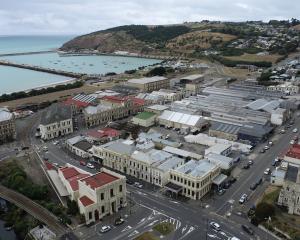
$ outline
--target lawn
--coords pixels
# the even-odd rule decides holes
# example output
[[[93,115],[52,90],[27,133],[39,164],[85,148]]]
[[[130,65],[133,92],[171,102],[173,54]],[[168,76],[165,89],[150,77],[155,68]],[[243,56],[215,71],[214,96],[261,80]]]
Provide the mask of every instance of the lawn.
[[[300,217],[295,215],[292,215],[288,214],[286,209],[277,206],[276,203],[277,200],[280,192],[280,188],[276,187],[269,187],[263,196],[261,201],[264,202],[271,204],[275,207],[275,216],[272,217],[271,221],[270,226],[275,227],[282,231],[286,233],[293,239],[297,239],[298,238],[295,238],[300,236]],[[268,227],[268,223],[264,223],[265,226]]]
[[[265,61],[269,62],[276,63],[276,60],[280,58],[282,56],[277,54],[264,55],[260,55],[244,53],[243,55],[239,56],[232,56],[224,57],[224,58],[236,61],[243,61],[256,62]]]
[[[158,238],[153,235],[153,234],[149,232],[146,232],[136,238],[134,239],[137,240],[158,240]]]
[[[165,236],[169,234],[174,231],[174,225],[170,223],[166,222],[161,222],[163,223],[157,224],[156,227],[155,225],[153,229],[160,233],[161,234]]]

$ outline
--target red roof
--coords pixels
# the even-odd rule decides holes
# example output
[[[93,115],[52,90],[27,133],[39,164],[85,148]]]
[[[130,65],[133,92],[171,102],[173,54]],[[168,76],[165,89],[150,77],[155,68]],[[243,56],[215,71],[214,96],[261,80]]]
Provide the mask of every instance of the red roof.
[[[78,175],[73,177],[69,179],[68,180],[71,187],[73,191],[77,191],[79,189],[78,180],[91,176],[88,174],[80,174]]]
[[[87,135],[95,138],[97,138],[101,139],[99,138],[110,137],[116,137],[120,135],[120,132],[117,130],[110,128],[102,128],[104,129],[96,130],[92,130],[88,131]]]
[[[120,179],[112,175],[105,172],[100,172],[96,174],[81,180],[82,181],[84,182],[94,190],[95,189],[105,185],[114,181]]]
[[[80,198],[79,199],[83,205],[83,206],[87,206],[93,204],[94,202],[94,201],[90,199],[90,198],[85,195]]]
[[[71,178],[80,174],[77,170],[78,169],[76,169],[72,167],[63,167],[65,168],[61,168],[60,170],[63,174],[64,178],[67,179]]]
[[[45,163],[47,170],[51,170],[54,169],[53,165],[50,163],[46,161],[45,162]]]
[[[77,100],[75,100],[71,98],[67,99],[64,103],[66,105],[74,105],[78,108],[84,108],[90,105],[90,103]]]
[[[127,96],[127,97],[111,96],[106,96],[101,99],[103,99],[107,101],[108,101],[116,103],[120,103],[120,104],[125,102],[129,100],[133,101],[134,105],[139,105],[141,106],[145,104],[145,100],[143,99],[141,99],[133,97]]]
[[[286,154],[286,156],[298,159],[300,160],[300,146],[299,144],[295,144],[291,146],[291,147]]]

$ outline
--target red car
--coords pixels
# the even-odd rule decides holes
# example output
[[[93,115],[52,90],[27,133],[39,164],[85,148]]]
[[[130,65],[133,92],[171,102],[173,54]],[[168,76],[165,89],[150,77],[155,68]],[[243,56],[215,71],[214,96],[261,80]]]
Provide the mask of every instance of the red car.
[[[80,163],[81,164],[79,165],[86,166],[87,163],[85,161],[81,160]]]

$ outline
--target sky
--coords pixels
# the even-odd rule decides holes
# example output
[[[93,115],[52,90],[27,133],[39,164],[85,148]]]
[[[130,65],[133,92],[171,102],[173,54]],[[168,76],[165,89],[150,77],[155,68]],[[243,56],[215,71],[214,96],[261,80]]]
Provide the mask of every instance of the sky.
[[[181,23],[185,21],[215,20],[226,21],[260,20],[267,21],[271,19],[283,19],[300,18],[300,5],[297,0],[105,0],[4,0],[0,0],[0,35],[28,35],[33,34],[37,35],[52,34],[58,35],[79,34],[87,33],[112,27],[121,25],[134,24],[146,24],[148,25]]]

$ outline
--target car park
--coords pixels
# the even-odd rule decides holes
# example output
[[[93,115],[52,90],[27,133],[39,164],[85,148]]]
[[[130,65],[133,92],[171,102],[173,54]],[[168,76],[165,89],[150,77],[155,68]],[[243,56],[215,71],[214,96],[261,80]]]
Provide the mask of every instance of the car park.
[[[105,233],[111,230],[111,227],[109,225],[105,225],[101,227],[100,230],[101,233]]]
[[[221,230],[221,228],[219,224],[215,222],[210,222],[210,225],[214,230],[219,231]]]
[[[246,202],[248,198],[247,194],[243,194],[239,200],[239,203],[242,204]]]
[[[269,175],[271,172],[270,168],[267,168],[264,172],[265,175]]]
[[[251,235],[254,235],[254,230],[250,227],[246,225],[242,225],[242,229],[246,232]]]
[[[115,224],[116,226],[119,225],[123,224],[125,222],[123,218],[120,217],[115,220]]]

